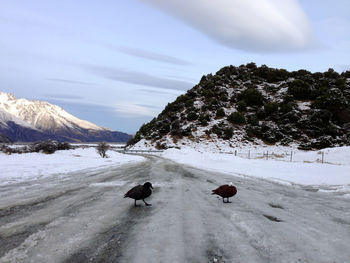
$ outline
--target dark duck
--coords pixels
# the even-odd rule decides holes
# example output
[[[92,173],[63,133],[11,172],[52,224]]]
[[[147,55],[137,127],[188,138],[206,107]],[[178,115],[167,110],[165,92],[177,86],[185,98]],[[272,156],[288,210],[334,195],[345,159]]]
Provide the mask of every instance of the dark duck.
[[[212,195],[216,194],[217,195],[221,196],[223,199],[224,204],[225,203],[232,203],[229,200],[229,198],[235,196],[237,192],[237,188],[231,183],[228,185],[223,185],[214,190],[212,190]],[[225,202],[225,198],[226,198],[226,202]]]
[[[146,206],[151,206],[151,204],[148,204],[144,199],[148,197],[152,194],[152,190],[150,189],[153,189],[152,184],[149,182],[147,182],[142,185],[139,185],[134,187],[127,192],[124,196],[124,198],[128,198],[127,197],[131,198],[135,200],[134,204],[135,208],[137,206],[136,203],[137,200],[141,200],[144,202]]]

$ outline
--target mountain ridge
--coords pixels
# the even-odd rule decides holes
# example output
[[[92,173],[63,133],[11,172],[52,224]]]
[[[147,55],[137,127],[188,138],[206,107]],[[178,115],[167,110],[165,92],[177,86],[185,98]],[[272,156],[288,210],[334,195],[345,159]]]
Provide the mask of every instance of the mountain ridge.
[[[77,142],[90,142],[97,141],[120,142],[127,142],[132,136],[125,133],[111,130],[94,124],[85,120],[81,120],[65,111],[62,107],[43,101],[35,100],[17,99],[13,94],[0,92],[0,132],[13,141],[21,141],[26,142],[31,141],[35,141],[43,139],[52,139],[60,141]]]

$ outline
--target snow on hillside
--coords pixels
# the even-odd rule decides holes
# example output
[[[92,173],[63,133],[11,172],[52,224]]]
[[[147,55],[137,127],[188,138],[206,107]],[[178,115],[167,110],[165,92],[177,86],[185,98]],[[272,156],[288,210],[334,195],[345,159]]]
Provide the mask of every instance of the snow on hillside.
[[[76,126],[86,129],[99,130],[104,130],[104,128],[98,126],[85,120],[81,120],[70,114],[60,107],[46,102],[40,101],[34,101],[23,99],[18,99],[10,93],[0,92],[0,108],[10,114],[39,129],[44,130],[55,129],[69,127],[73,128]]]
[[[123,154],[112,151],[106,151],[110,158],[101,158],[97,153],[95,148],[79,148],[81,149],[57,151],[53,154],[34,153],[6,155],[0,152],[0,185],[4,185],[29,180],[35,180],[35,179],[52,175],[77,171],[85,169],[90,169],[101,168],[109,166],[121,165],[126,163],[143,161],[144,157]]]
[[[161,154],[163,157],[168,158],[177,162],[203,169],[206,169],[231,174],[237,176],[248,176],[257,177],[278,182],[279,183],[294,185],[295,184],[313,186],[322,191],[334,191],[346,197],[350,197],[350,147],[341,147],[337,148],[332,148],[324,149],[329,160],[340,164],[334,164],[305,161],[314,159],[318,152],[299,152],[296,154],[298,161],[294,162],[280,161],[273,159],[268,160],[264,159],[252,159],[244,158],[230,154],[211,153],[206,151],[201,152],[188,148],[179,150],[177,149],[169,149]]]

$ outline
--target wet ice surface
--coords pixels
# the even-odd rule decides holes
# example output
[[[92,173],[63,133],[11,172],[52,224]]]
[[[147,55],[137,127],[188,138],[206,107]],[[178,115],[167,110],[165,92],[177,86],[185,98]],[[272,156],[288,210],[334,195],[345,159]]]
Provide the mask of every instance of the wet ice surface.
[[[333,192],[324,192],[317,189],[283,185],[263,180],[239,177],[200,170],[155,157],[149,157],[148,161],[137,164],[128,164],[121,167],[40,179],[35,181],[4,186],[0,188],[0,262],[277,262],[350,262],[350,252],[348,246],[350,239],[350,205],[347,199],[340,198]],[[124,193],[133,186],[146,181],[152,182],[154,189],[152,196],[147,200],[152,206],[133,207],[133,200],[123,198]],[[238,187],[238,193],[229,204],[224,204],[221,199],[210,194],[217,186],[231,181]]]

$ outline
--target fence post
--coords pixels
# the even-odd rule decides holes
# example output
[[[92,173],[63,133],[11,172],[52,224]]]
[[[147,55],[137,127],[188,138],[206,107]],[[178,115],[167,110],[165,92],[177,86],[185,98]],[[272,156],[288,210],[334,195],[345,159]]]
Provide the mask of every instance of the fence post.
[[[290,162],[292,162],[293,152],[292,150],[291,153]]]
[[[322,165],[324,162],[324,152],[322,152]]]
[[[248,159],[250,159],[250,150],[249,148],[248,155]]]
[[[235,150],[235,156],[237,156],[237,150]]]
[[[266,157],[268,161],[268,152],[267,150],[267,154]]]

